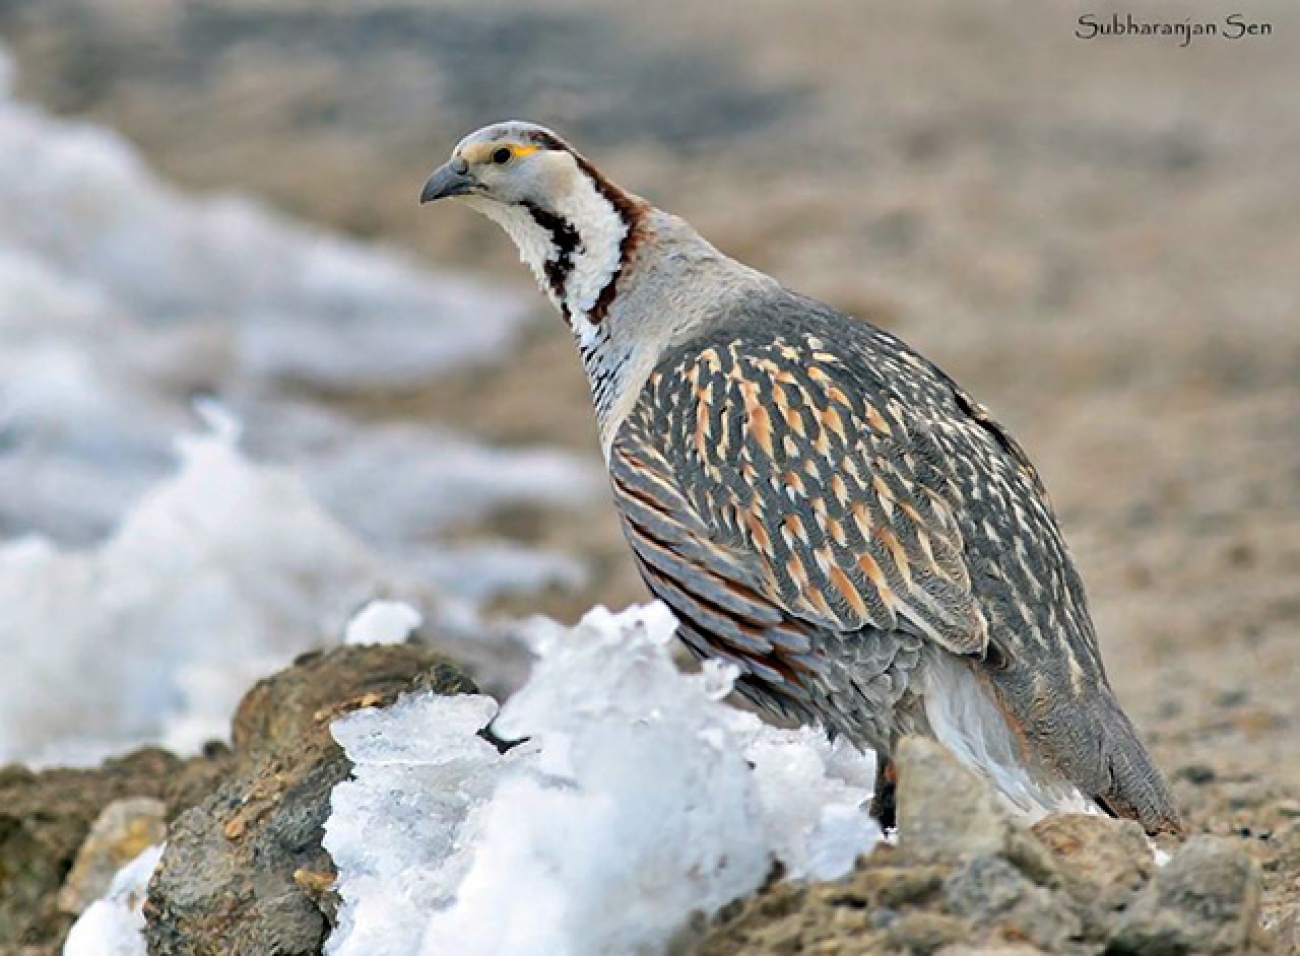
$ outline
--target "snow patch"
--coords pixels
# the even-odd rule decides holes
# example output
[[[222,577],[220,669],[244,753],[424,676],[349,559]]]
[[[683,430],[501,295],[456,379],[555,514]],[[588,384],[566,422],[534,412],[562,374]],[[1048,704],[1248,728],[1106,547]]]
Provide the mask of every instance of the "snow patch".
[[[142,909],[146,897],[148,884],[163,854],[164,845],[156,845],[145,850],[116,874],[105,897],[91,904],[72,926],[64,944],[63,956],[146,956],[146,945],[144,937],[145,919]]]
[[[103,545],[66,551],[45,538],[27,537],[0,546],[0,646],[0,761],[85,763],[152,741],[188,753],[210,738],[224,738],[235,703],[254,680],[288,663],[299,652],[319,645],[322,634],[338,633],[347,613],[380,587],[380,570],[366,549],[314,503],[301,481],[283,470],[254,465],[240,454],[230,430],[181,439],[179,472],[150,490]]]
[[[235,194],[193,199],[154,176],[125,138],[99,127],[52,117],[13,101],[0,83],[0,245],[30,252],[47,269],[94,296],[98,307],[162,326],[209,320],[229,326],[238,360],[254,374],[334,389],[415,384],[456,362],[488,355],[505,346],[526,312],[522,302],[416,264],[395,250],[357,242],[305,227]]]
[[[387,710],[358,711],[333,724],[333,733],[355,765],[354,779],[336,787],[324,844],[338,865],[343,908],[325,951],[332,956],[526,956],[593,956],[661,953],[695,911],[708,913],[761,885],[778,859],[794,878],[832,879],[843,875],[881,836],[864,807],[874,775],[874,760],[813,731],[780,731],[723,702],[736,675],[714,662],[695,675],[680,674],[670,658],[675,621],[661,604],[614,614],[597,608],[572,630],[541,622],[532,629],[531,644],[539,658],[527,683],[499,711],[489,697],[409,695]],[[490,723],[498,737],[524,741],[502,755],[477,732]]]
[[[347,624],[344,635],[344,643],[350,645],[402,644],[423,622],[423,616],[416,609],[405,603],[397,601],[377,600],[366,604]]]
[[[340,394],[374,399],[420,387],[441,371],[501,353],[529,311],[519,298],[419,266],[395,250],[346,240],[273,213],[245,197],[191,197],[159,179],[124,138],[99,127],[54,117],[11,98],[8,62],[0,49],[0,607],[0,761],[92,763],[109,752],[151,742],[189,750],[209,737],[224,737],[230,710],[249,682],[339,635],[349,612],[376,593],[390,594],[416,577],[448,592],[428,613],[473,628],[481,604],[499,593],[577,580],[582,572],[570,558],[525,548],[447,546],[445,530],[511,504],[582,505],[599,485],[596,471],[558,451],[490,449],[444,429],[349,415]],[[214,434],[182,441],[180,474],[175,471],[174,436],[195,431],[200,418]]]
[[[217,394],[247,425],[246,445],[258,458],[289,465],[305,475],[319,501],[365,541],[419,557],[429,550],[429,535],[511,502],[582,503],[598,485],[594,471],[557,452],[495,452],[441,430],[354,421],[329,407],[337,395],[381,396],[420,388],[445,370],[502,354],[529,313],[524,299],[421,266],[394,249],[347,240],[290,220],[239,196],[191,197],[157,178],[125,139],[106,129],[53,117],[10,98],[0,67],[0,490],[0,536],[40,531],[64,542],[85,543],[108,533],[133,500],[168,470],[171,436],[195,426],[189,405],[196,394]]]

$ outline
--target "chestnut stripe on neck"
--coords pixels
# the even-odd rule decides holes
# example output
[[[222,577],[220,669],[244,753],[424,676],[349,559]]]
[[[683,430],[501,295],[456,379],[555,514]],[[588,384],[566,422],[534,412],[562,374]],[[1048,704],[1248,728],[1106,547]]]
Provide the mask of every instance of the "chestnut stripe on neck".
[[[627,227],[620,244],[620,260],[588,314],[589,321],[597,325],[604,319],[616,296],[619,278],[626,270],[638,245],[644,236],[644,220],[649,205],[638,197],[631,196],[608,180],[583,157],[570,151],[582,173],[589,178],[600,195],[609,202]]]
[[[561,139],[544,131],[534,131],[529,137],[530,141],[546,149],[566,152],[571,155],[582,173],[589,179],[599,194],[608,202],[624,222],[626,229],[620,245],[620,262],[601,291],[586,318],[593,324],[599,324],[606,316],[617,293],[617,282],[631,261],[637,246],[644,237],[644,220],[649,207],[644,200],[628,194],[609,180],[582,156]],[[550,228],[540,219],[536,219],[543,228]]]

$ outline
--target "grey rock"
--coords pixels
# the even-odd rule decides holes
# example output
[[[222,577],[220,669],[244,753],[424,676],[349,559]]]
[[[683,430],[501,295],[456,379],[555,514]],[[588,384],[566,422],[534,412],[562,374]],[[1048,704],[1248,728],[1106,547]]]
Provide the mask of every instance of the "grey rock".
[[[1087,814],[1067,814],[1045,818],[1032,828],[1034,835],[1060,862],[1059,870],[1065,875],[1065,885],[1070,895],[1100,923],[1109,925],[1118,913],[1128,907],[1156,870],[1155,862],[1144,832],[1136,823]]]
[[[1060,864],[1049,848],[1031,833],[1018,825],[1011,828],[1006,845],[1003,850],[1003,856],[1035,884],[1054,889],[1062,889],[1067,882],[1062,875]]]
[[[885,932],[887,941],[891,946],[908,953],[929,954],[972,935],[972,928],[970,922],[944,914],[915,910],[902,915],[890,923]]]
[[[334,913],[333,864],[320,844],[334,786],[348,776],[352,766],[328,732],[330,721],[352,708],[388,705],[405,691],[427,689],[449,694],[474,692],[473,684],[439,655],[412,645],[346,647],[300,658],[293,667],[257,684],[245,697],[234,718],[235,772],[205,802],[183,814],[173,825],[160,866],[152,881],[145,907],[147,948],[151,956],[314,956],[321,951]]]
[[[861,869],[855,880],[863,907],[873,905],[890,910],[906,905],[923,903],[941,889],[949,871],[945,868],[936,866],[918,866],[904,867],[884,865]]]
[[[955,914],[982,922],[991,922],[1010,910],[1035,888],[1019,871],[1003,858],[995,856],[982,856],[969,860],[955,871],[944,883],[944,896],[949,910]]]
[[[944,898],[949,912],[968,919],[980,927],[998,927],[1000,932],[1010,937],[1028,940],[1041,948],[1054,952],[1062,951],[1067,940],[1080,934],[1083,924],[1067,901],[1043,887],[1037,885],[1003,856],[986,856],[969,859],[955,870],[944,884]]]
[[[924,862],[955,860],[973,856],[998,854],[1006,847],[1012,830],[1011,818],[989,785],[964,766],[941,744],[925,738],[911,737],[901,741],[896,757],[899,776],[897,790],[899,847],[909,859]]]
[[[1041,888],[1035,888],[1031,894],[1004,917],[1002,921],[992,927],[995,935],[1011,939],[1025,939],[1045,951],[1055,953],[1067,953],[1078,950],[1070,942],[1083,937],[1082,920],[1070,907]]]
[[[1153,956],[1180,956],[1184,954],[1230,954],[1247,952],[1259,914],[1261,898],[1261,875],[1257,862],[1224,840],[1204,836],[1191,839],[1148,884],[1120,924],[1107,952],[1113,954],[1149,954]]]
[[[1272,927],[1272,943],[1276,952],[1281,956],[1300,956],[1300,906],[1294,906],[1282,916],[1276,920]]]

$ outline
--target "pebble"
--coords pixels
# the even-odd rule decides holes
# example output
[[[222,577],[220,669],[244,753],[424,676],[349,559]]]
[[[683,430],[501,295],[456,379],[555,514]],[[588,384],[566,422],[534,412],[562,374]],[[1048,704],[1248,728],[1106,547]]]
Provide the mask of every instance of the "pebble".
[[[62,912],[77,915],[106,893],[114,875],[125,865],[149,847],[164,842],[167,834],[166,807],[160,800],[147,797],[132,797],[115,800],[107,804],[93,824],[58,895],[57,903]]]

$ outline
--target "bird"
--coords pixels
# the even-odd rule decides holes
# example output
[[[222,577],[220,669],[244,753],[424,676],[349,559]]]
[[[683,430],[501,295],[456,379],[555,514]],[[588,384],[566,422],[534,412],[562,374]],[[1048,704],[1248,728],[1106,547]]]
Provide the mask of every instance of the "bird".
[[[993,785],[1011,807],[1032,819],[1058,811],[1092,812],[1136,820],[1150,834],[1182,831],[1171,793],[1109,685],[1083,586],[1040,476],[1019,443],[963,387],[897,336],[804,295],[719,251],[686,222],[617,185],[557,133],[533,123],[509,120],[469,133],[423,184],[421,204],[455,198],[501,226],[572,333],[590,387],[600,444],[624,534],[647,588],[675,613],[681,639],[698,656],[731,664],[739,693],[777,717],[820,727],[879,757],[873,811],[887,826],[895,821],[893,754],[908,734],[934,738]]]

